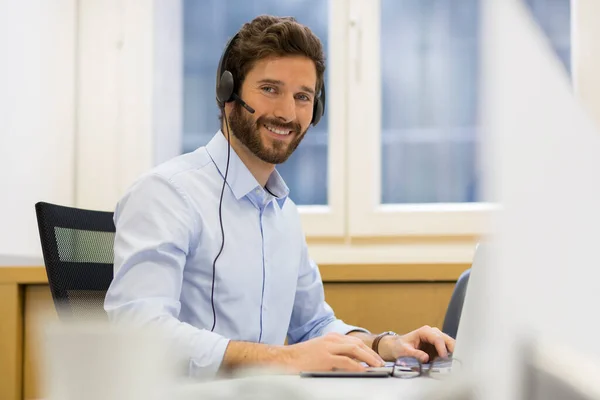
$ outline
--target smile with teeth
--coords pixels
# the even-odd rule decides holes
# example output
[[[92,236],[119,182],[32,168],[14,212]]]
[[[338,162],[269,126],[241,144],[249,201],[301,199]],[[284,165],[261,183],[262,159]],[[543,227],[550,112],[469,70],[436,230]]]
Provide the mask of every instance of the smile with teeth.
[[[285,136],[291,133],[291,130],[284,130],[275,128],[271,126],[265,125],[263,125],[266,129],[276,134],[280,135]]]

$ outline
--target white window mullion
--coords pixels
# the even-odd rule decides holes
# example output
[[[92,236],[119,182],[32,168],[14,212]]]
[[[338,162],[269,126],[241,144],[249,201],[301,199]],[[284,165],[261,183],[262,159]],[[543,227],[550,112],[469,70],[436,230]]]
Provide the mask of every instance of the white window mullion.
[[[380,163],[381,87],[379,33],[380,29],[380,0],[351,0],[351,13],[350,52],[348,80],[348,150],[348,172],[349,176],[348,199],[348,212],[349,232],[352,236],[363,235],[370,226],[378,231],[379,225],[376,221],[369,220],[369,216],[377,206],[380,190]]]
[[[326,115],[329,119],[328,146],[328,206],[299,206],[304,230],[306,235],[313,238],[326,237],[344,237],[346,230],[346,184],[347,180],[346,159],[347,104],[346,100],[348,91],[346,86],[348,57],[348,49],[346,45],[348,41],[349,17],[349,2],[342,0],[329,0],[329,42],[333,44],[327,49],[326,59],[328,74],[328,88],[326,106]]]

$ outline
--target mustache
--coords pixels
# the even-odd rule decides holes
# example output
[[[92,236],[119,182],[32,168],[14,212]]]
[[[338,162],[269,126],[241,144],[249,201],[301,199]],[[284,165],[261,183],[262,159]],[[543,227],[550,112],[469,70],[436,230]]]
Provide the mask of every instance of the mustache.
[[[289,130],[297,134],[301,134],[301,125],[297,122],[282,123],[281,121],[266,117],[262,116],[258,118],[257,123],[258,126],[267,125],[283,130]]]

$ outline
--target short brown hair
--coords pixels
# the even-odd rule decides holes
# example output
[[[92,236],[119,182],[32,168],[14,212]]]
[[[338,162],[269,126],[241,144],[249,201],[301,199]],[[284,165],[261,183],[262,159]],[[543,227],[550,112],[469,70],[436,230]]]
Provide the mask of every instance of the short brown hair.
[[[228,70],[233,74],[235,84],[233,92],[238,93],[247,74],[253,67],[256,62],[262,59],[273,56],[302,55],[312,60],[316,68],[317,78],[316,93],[318,94],[324,84],[325,58],[322,44],[319,38],[306,26],[299,23],[292,17],[279,17],[267,15],[261,15],[242,26],[235,41],[233,42],[227,57],[224,61],[224,70]]]

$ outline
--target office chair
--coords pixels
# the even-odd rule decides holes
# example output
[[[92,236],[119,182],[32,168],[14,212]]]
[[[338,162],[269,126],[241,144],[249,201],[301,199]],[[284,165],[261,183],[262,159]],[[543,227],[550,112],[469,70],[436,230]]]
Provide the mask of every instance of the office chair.
[[[51,292],[58,315],[61,320],[93,317],[107,319],[103,306],[105,296],[113,277],[113,246],[115,231],[112,212],[94,211],[67,207],[38,201],[35,207],[44,261]]]
[[[451,297],[444,320],[442,331],[455,339],[456,339],[459,324],[466,292],[471,269],[469,268],[462,273],[458,279]]]

